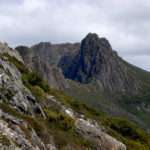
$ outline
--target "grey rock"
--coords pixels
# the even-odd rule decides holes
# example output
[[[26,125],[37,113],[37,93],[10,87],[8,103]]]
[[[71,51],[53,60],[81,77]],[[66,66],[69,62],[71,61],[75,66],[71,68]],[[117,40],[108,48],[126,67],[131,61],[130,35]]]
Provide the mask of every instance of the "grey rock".
[[[0,62],[3,67],[2,69],[1,67],[1,75],[2,75],[0,79],[0,89],[4,91],[0,93],[0,95],[1,99],[5,100],[10,105],[17,109],[19,111],[23,113],[25,113],[29,114],[34,115],[35,111],[36,110],[38,109],[40,114],[45,117],[44,113],[41,108],[37,103],[35,100],[34,96],[31,93],[23,84],[21,79],[21,75],[17,68],[12,64],[10,64],[10,62],[3,60],[0,57]]]
[[[67,82],[64,78],[62,71],[57,67],[58,61],[59,63],[60,58],[66,54],[71,54],[75,52],[79,49],[79,43],[72,44],[68,43],[64,44],[53,44],[46,42],[42,42],[40,43],[29,48],[29,47],[22,46],[18,46],[16,49],[21,55],[22,56],[25,63],[28,67],[29,68],[37,72],[46,80],[47,80],[51,87],[56,88],[61,90],[68,87],[69,86]]]
[[[0,110],[0,133],[4,135],[8,138],[15,148],[15,149],[28,150],[51,150],[51,147],[54,150],[56,150],[54,143],[51,140],[50,143],[48,146],[45,144],[43,142],[38,136],[34,129],[30,127],[30,131],[29,128],[29,124],[23,120],[18,119],[11,115]],[[28,132],[28,136],[30,136],[30,139],[27,137],[25,132]],[[19,127],[22,126],[25,130],[25,131],[21,129],[23,128]]]
[[[108,90],[113,92],[132,93],[137,93],[137,92],[140,87],[140,83],[136,80],[134,71],[131,72],[128,66],[117,54],[112,48],[110,44],[107,39],[103,38],[100,38],[95,34],[90,33],[82,40],[81,44],[80,49],[76,55],[68,57],[65,56],[60,59],[59,65],[62,69],[65,76],[67,78],[86,84],[91,82],[91,81],[95,80],[99,83],[100,87],[102,87],[108,91]]]
[[[126,146],[112,137],[102,131],[101,130],[101,129],[97,127],[88,121],[87,121],[83,119],[77,119],[76,122],[77,132],[83,136],[85,138],[93,142],[94,144],[95,149],[98,150],[126,150]]]

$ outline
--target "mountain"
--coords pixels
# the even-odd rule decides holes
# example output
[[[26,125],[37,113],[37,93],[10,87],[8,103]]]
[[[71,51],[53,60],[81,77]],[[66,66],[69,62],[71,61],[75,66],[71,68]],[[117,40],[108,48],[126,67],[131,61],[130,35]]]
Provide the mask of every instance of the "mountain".
[[[88,108],[87,106],[82,104],[76,103],[69,97],[58,91],[51,89],[47,83],[36,73],[30,70],[26,67],[24,62],[19,54],[16,50],[9,48],[7,44],[0,43],[0,149],[36,150],[55,150],[59,149],[74,150],[79,149],[83,150],[90,149],[102,149],[107,150],[111,149],[118,150],[126,150],[126,146],[118,140],[111,136],[107,133],[105,128],[99,125],[101,124],[93,118],[96,113],[93,109]],[[82,110],[77,109],[75,106],[82,107]],[[86,114],[91,114],[91,117],[90,117]],[[146,148],[148,146],[146,142],[145,144]],[[67,103],[67,99],[69,100]]]
[[[15,49],[10,48],[6,43],[0,43],[0,118],[0,146],[4,147],[13,146],[17,149],[55,149],[63,149],[67,150],[72,149],[87,150],[85,149],[120,150],[150,150],[150,137],[149,133],[150,122],[149,118],[150,112],[150,73],[132,65],[124,60],[115,52],[106,38],[100,38],[94,33],[90,33],[79,43],[54,44],[47,42],[42,42],[31,47],[23,46],[19,46]]]
[[[90,33],[82,40],[80,49],[77,54],[73,57],[71,62],[69,64],[67,58],[70,59],[69,57],[62,57],[62,58],[59,65],[62,69],[65,76],[67,78],[84,83],[90,83],[92,79],[93,81],[95,78],[100,85],[100,87],[104,87],[104,89],[114,92],[119,92],[136,93],[140,87],[138,80],[136,80],[135,76],[135,72],[132,72],[132,73],[128,71],[128,67],[123,60],[119,57],[115,51],[113,51],[111,46],[107,40],[108,39],[102,38],[100,38],[95,34]]]
[[[72,43],[60,44],[52,44],[47,42],[43,42],[38,44],[31,47],[27,47],[19,46],[15,49],[21,54],[25,63],[30,69],[35,71],[46,80],[48,81],[50,86],[55,89],[58,89],[64,92],[68,95],[74,98],[77,102],[82,102],[98,111],[102,111],[109,114],[109,115],[123,117],[127,118],[135,122],[144,129],[149,130],[150,123],[149,118],[150,110],[149,112],[150,100],[150,73],[132,65],[127,62],[120,57],[118,55],[116,51],[114,51],[109,42],[106,38],[99,38],[97,34],[93,33],[89,33],[80,43],[70,44]]]

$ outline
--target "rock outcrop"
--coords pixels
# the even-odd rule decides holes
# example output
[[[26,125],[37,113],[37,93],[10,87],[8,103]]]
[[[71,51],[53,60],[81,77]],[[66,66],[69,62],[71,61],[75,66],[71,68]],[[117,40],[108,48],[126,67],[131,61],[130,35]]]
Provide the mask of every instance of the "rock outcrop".
[[[52,87],[63,90],[69,87],[69,85],[66,81],[65,78],[77,81],[85,84],[90,83],[94,80],[99,84],[99,87],[102,87],[104,90],[112,92],[117,92],[134,94],[138,93],[140,88],[140,84],[136,78],[136,74],[128,63],[121,59],[117,54],[112,48],[108,40],[104,38],[99,38],[97,34],[89,33],[80,43],[70,44],[71,43],[61,44],[53,44],[46,42],[42,42],[29,48],[24,46],[20,46],[15,49],[21,54],[27,66],[36,71],[47,80]],[[57,81],[59,77],[59,82]]]
[[[65,76],[67,78],[83,83],[89,83],[93,80],[97,80],[100,86],[107,90],[112,91],[127,93],[135,93],[138,91],[139,85],[134,75],[134,72],[130,72],[125,62],[119,57],[115,51],[113,51],[111,46],[107,39],[103,38],[99,38],[96,34],[89,33],[82,41],[81,44],[80,49],[76,55],[70,60],[70,57],[68,57],[64,56],[60,61],[59,65],[62,69]]]
[[[12,149],[24,150],[28,149],[29,150],[45,150],[47,149],[43,142],[41,140],[38,136],[34,129],[32,127],[29,131],[30,125],[28,123],[23,120],[19,119],[16,118],[6,113],[1,110],[0,111],[0,135],[1,135],[5,136],[8,140],[8,144],[10,145],[1,145],[2,149],[6,147],[6,149],[8,149],[12,147]]]
[[[0,59],[0,91],[1,89],[0,98],[0,102],[2,102],[4,101],[22,113],[30,114],[33,115],[38,112],[42,115],[44,115],[44,114],[41,108],[36,101],[34,96],[32,94],[23,84],[21,78],[21,74],[14,64],[13,64],[7,60],[7,57],[3,56],[1,56]]]
[[[48,81],[51,86],[51,87],[56,88],[60,90],[62,90],[69,87],[67,86],[69,86],[64,77],[62,72],[60,68],[57,67],[57,63],[58,64],[61,57],[65,55],[71,54],[75,52],[79,49],[79,43],[72,44],[68,43],[64,44],[54,44],[54,45],[48,42],[42,42],[40,43],[29,48],[30,47],[22,46],[18,46],[16,49],[21,55],[22,56],[25,63],[28,67],[29,68],[39,73],[44,79]]]

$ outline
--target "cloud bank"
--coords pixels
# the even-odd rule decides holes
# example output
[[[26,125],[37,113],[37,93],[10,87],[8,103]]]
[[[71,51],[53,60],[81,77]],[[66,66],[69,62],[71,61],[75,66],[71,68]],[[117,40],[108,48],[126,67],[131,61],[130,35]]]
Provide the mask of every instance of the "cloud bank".
[[[93,32],[97,33],[101,37],[106,37],[111,43],[113,48],[118,51],[119,55],[130,62],[145,69],[150,70],[150,27],[150,0],[133,0],[135,1],[127,0],[93,0],[95,1],[87,0],[30,0],[0,0],[0,40],[8,42],[12,46],[16,46],[22,44],[27,45],[31,45],[37,43],[41,41],[49,41],[53,43],[70,42],[78,42],[89,32]]]

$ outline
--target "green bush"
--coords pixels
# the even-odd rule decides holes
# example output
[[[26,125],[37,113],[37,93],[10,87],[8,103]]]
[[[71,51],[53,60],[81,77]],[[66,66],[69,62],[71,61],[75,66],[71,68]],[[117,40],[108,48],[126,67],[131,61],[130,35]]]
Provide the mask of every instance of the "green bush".
[[[74,120],[72,119],[68,116],[64,114],[62,114],[60,113],[58,117],[58,121],[60,128],[66,131],[67,130],[73,129],[74,127]]]
[[[1,109],[5,112],[10,114],[18,118],[22,118],[24,116],[15,109],[13,108],[8,104],[6,103],[0,103],[0,109]]]
[[[47,82],[43,80],[42,79],[38,74],[38,73],[33,72],[29,72],[25,74],[23,74],[22,79],[24,84],[29,88],[31,88],[33,86],[39,86],[42,90],[43,88],[44,92],[48,92],[49,90],[49,86]]]
[[[47,114],[49,123],[53,124],[54,126],[59,128],[63,130],[70,130],[74,128],[74,120],[65,114],[60,112],[59,113],[55,111],[47,110],[45,110],[46,114]]]
[[[107,118],[103,118],[103,120],[101,120],[104,126],[107,127],[108,133],[114,137],[121,141],[126,145],[129,150],[135,150],[139,148],[141,150],[149,150],[150,146],[149,140],[150,136],[150,135],[145,132],[141,129],[139,128],[134,124],[125,119],[113,117],[105,117]]]
[[[32,88],[31,86],[31,91],[32,93],[40,103],[41,100],[45,100],[46,99],[46,95],[44,91],[43,92],[43,88],[42,90],[39,86],[33,86]]]

